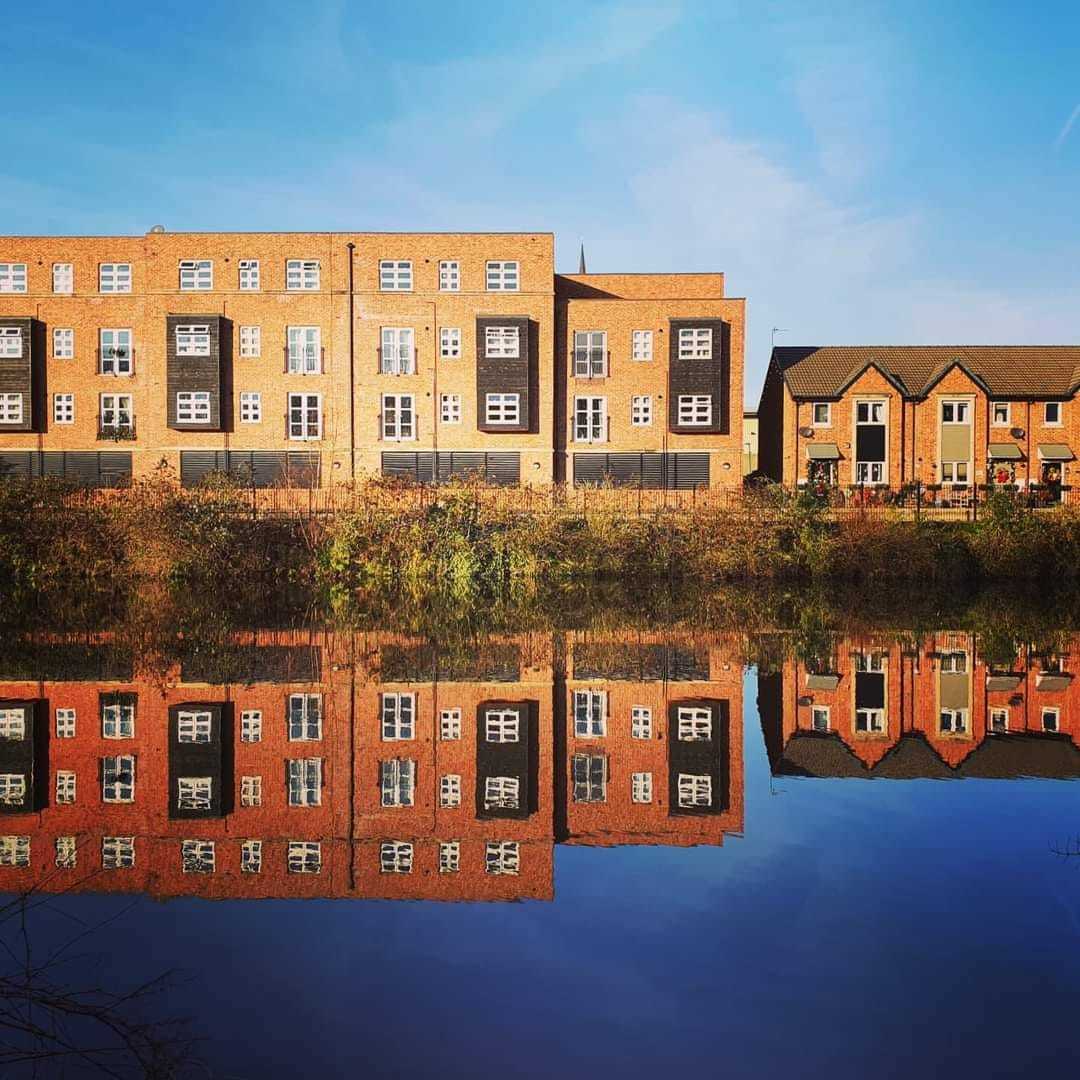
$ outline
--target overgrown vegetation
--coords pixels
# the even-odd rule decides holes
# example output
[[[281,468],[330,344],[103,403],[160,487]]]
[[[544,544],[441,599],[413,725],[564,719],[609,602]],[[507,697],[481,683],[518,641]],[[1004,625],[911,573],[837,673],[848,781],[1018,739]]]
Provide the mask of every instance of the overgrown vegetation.
[[[916,521],[886,512],[838,517],[816,499],[772,489],[748,493],[736,506],[707,500],[695,507],[648,505],[629,511],[625,499],[578,499],[497,497],[469,483],[455,483],[423,495],[393,483],[370,480],[336,513],[321,516],[257,513],[248,491],[221,480],[187,491],[164,469],[123,492],[85,494],[48,480],[0,482],[0,582],[9,615],[34,612],[51,625],[76,610],[125,608],[190,610],[194,599],[210,601],[216,614],[267,626],[315,607],[349,623],[377,622],[387,614],[419,633],[452,623],[465,632],[510,630],[553,621],[570,626],[587,610],[627,610],[663,621],[672,602],[707,613],[720,593],[728,605],[737,585],[753,607],[765,584],[772,595],[795,586],[905,588],[914,583],[947,582],[951,591],[984,582],[1035,583],[1052,579],[1058,592],[1080,583],[1080,514],[1067,508],[1032,513],[1002,495],[989,500],[976,522]]]

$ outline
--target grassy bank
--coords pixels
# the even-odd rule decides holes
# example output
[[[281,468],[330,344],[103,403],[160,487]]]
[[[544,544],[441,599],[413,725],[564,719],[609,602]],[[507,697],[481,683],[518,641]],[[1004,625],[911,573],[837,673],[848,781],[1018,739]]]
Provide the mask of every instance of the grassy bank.
[[[77,604],[122,602],[133,596],[168,603],[210,598],[218,611],[249,611],[260,603],[269,622],[283,607],[318,606],[355,621],[390,610],[459,618],[520,627],[534,610],[556,612],[572,623],[575,611],[639,596],[662,594],[705,604],[707,595],[730,585],[904,588],[912,583],[1053,583],[1056,591],[1080,584],[1080,514],[1067,508],[1032,513],[1002,496],[989,500],[976,522],[915,521],[886,516],[836,518],[816,500],[765,489],[735,504],[650,508],[638,513],[596,497],[585,512],[577,501],[497,499],[470,485],[451,485],[421,499],[395,485],[371,480],[335,515],[314,518],[271,516],[252,511],[248,493],[225,482],[185,491],[165,470],[125,491],[87,497],[48,480],[0,483],[0,586],[10,611],[33,606],[62,609]]]

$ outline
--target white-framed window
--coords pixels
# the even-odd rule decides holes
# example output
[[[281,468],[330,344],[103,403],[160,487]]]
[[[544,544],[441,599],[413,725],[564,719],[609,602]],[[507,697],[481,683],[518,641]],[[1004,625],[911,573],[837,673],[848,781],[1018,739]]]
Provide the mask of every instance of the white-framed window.
[[[506,776],[486,776],[484,783],[484,809],[488,811],[496,809],[520,810],[520,781],[518,777]]]
[[[21,424],[23,420],[23,395],[19,393],[1,393],[0,398],[0,424]]]
[[[710,807],[712,800],[712,778],[708,775],[689,774],[679,773],[677,781],[678,804],[680,808]]]
[[[650,426],[652,422],[652,395],[636,395],[631,397],[631,420],[632,426]]]
[[[460,263],[456,260],[444,260],[439,262],[439,291],[456,292],[460,290]]]
[[[632,339],[631,358],[635,361],[651,361],[653,357],[653,330],[632,330]]]
[[[261,423],[261,392],[253,391],[246,391],[240,393],[240,422],[245,423]]]
[[[322,739],[322,694],[294,693],[288,697],[288,737],[290,741],[318,741]]]
[[[941,708],[939,719],[939,733],[944,734],[965,734],[968,729],[968,718],[967,709]]]
[[[965,400],[956,401],[942,400],[941,405],[941,418],[943,424],[966,424],[970,422],[970,402]]]
[[[57,804],[74,804],[76,800],[76,772],[67,770],[58,770],[56,777],[55,800]]]
[[[519,326],[487,326],[485,330],[485,356],[490,359],[495,358],[515,359],[520,358],[520,339]]]
[[[103,433],[116,434],[134,431],[132,396],[128,394],[102,394],[99,399],[100,405],[100,428]]]
[[[27,293],[27,263],[0,262],[0,293]]]
[[[447,774],[440,777],[440,808],[456,808],[461,806],[461,793],[462,787],[461,776],[457,774]]]
[[[457,394],[442,394],[440,405],[440,419],[443,424],[461,424],[462,414],[461,396]]]
[[[416,761],[406,757],[394,757],[388,761],[379,761],[379,783],[382,793],[382,806],[387,807],[411,807],[416,799]]]
[[[25,712],[23,708],[0,709],[0,741],[20,741],[25,739],[26,733]]]
[[[53,423],[65,425],[73,424],[75,419],[75,398],[73,393],[55,393],[53,397]]]
[[[288,438],[293,441],[314,441],[322,438],[322,396],[318,394],[290,393],[288,397]]]
[[[679,395],[677,405],[678,426],[709,426],[712,422],[712,398],[708,395]]]
[[[175,332],[177,356],[211,356],[211,349],[210,328],[208,324],[177,325]]]
[[[870,483],[877,484],[884,482],[884,463],[880,462],[857,462],[855,477],[856,483]]]
[[[815,427],[831,427],[831,403],[827,402],[816,402],[812,404],[812,425]]]
[[[100,373],[121,376],[132,375],[133,364],[132,331],[130,329],[102,328],[99,334]]]
[[[308,873],[317,874],[321,872],[321,843],[312,841],[289,841],[287,851],[287,872],[292,873]]]
[[[462,736],[462,715],[460,707],[440,710],[440,741],[453,741],[460,740]]]
[[[460,871],[460,841],[441,841],[439,845],[439,873],[451,873]]]
[[[55,840],[55,866],[60,869],[74,869],[77,864],[77,848],[75,836],[68,835],[66,836],[57,836]]]
[[[581,803],[606,803],[607,758],[602,755],[575,754],[572,758],[573,801]]]
[[[54,328],[52,336],[54,359],[74,359],[74,328]]]
[[[211,260],[202,260],[189,259],[179,261],[179,278],[181,291],[210,291],[213,287],[213,264]]]
[[[1060,708],[1045,706],[1041,710],[1041,722],[1043,731],[1056,733],[1060,731]]]
[[[241,259],[238,264],[239,278],[239,290],[244,291],[259,291],[261,287],[260,264],[259,259]]]
[[[412,269],[412,262],[408,260],[381,260],[379,264],[379,279],[381,291],[411,291],[413,286]]]
[[[885,671],[886,663],[886,654],[881,651],[870,651],[868,652],[857,652],[854,656],[854,664],[855,670],[860,672],[881,673]]]
[[[633,772],[631,776],[631,798],[633,803],[642,804],[651,804],[653,800],[653,778],[651,772]]]
[[[856,710],[856,716],[855,729],[857,733],[866,734],[884,734],[886,730],[884,713],[882,709],[861,708]]]
[[[242,710],[241,715],[241,743],[256,743],[261,741],[262,727],[262,710]]]
[[[321,805],[322,767],[322,758],[307,758],[305,759],[289,759],[286,763],[286,778],[289,806],[298,807],[312,807]]]
[[[607,441],[607,423],[606,398],[593,396],[579,396],[574,398],[574,441],[590,443]]]
[[[317,326],[288,326],[287,331],[287,371],[291,374],[319,374],[321,370],[321,329]]]
[[[262,859],[262,841],[257,839],[248,839],[241,842],[241,873],[261,873]]]
[[[132,293],[132,268],[130,263],[100,263],[99,268],[99,292],[107,294]]]
[[[485,741],[492,743],[517,743],[520,738],[520,716],[518,710],[514,709],[488,708],[485,712]]]
[[[76,710],[71,708],[57,708],[55,712],[55,729],[57,738],[74,738],[76,733]]]
[[[129,803],[134,801],[135,791],[135,757],[131,755],[101,758],[102,792],[102,800],[107,803]]]
[[[677,727],[677,737],[679,741],[708,741],[712,739],[713,733],[713,717],[710,708],[693,706],[679,706],[676,711]]]
[[[1044,410],[1044,426],[1059,426],[1062,422],[1062,402],[1050,401],[1045,403]]]
[[[607,376],[607,334],[603,331],[574,331],[573,373],[575,378],[600,378]]]
[[[177,782],[177,803],[178,809],[193,810],[210,810],[212,803],[212,790],[213,782],[211,777],[178,777]]]
[[[134,739],[135,731],[136,705],[134,700],[128,699],[117,701],[103,701],[101,711],[102,737],[108,739]]]
[[[382,439],[389,441],[410,441],[416,438],[414,399],[413,394],[384,394],[381,399],[382,405],[381,419],[382,423]]]
[[[678,340],[678,355],[680,359],[711,359],[713,346],[713,333],[710,327],[701,328],[680,328]]]
[[[461,329],[456,327],[440,327],[440,358],[449,359],[456,359],[462,356],[462,346]]]
[[[990,730],[995,733],[1004,733],[1008,731],[1009,727],[1009,712],[1008,708],[1002,707],[990,709]]]
[[[631,708],[631,736],[635,739],[651,739],[653,734],[652,721],[652,708],[644,706],[636,705]]]
[[[517,841],[487,841],[485,848],[485,873],[493,875],[518,875],[520,864],[519,845]]]
[[[176,396],[176,417],[177,423],[209,423],[211,418],[211,410],[210,393],[206,391],[179,391]]]
[[[262,775],[242,775],[241,780],[241,807],[257,807],[262,805]]]
[[[993,426],[1001,426],[1008,427],[1011,423],[1011,402],[992,402],[992,422]]]
[[[511,291],[515,292],[519,290],[519,262],[515,260],[500,260],[498,261],[487,261],[485,278],[487,291]]]
[[[968,654],[963,651],[949,651],[941,653],[939,661],[941,673],[957,674],[966,673],[968,669]]]
[[[830,729],[830,709],[828,706],[814,705],[811,710],[811,729],[818,732],[828,732]]]
[[[56,294],[72,294],[74,290],[74,280],[73,263],[54,263],[52,267],[52,291]]]
[[[856,424],[873,424],[878,425],[884,423],[884,417],[885,401],[858,401],[856,405]]]
[[[0,837],[0,867],[28,867],[30,863],[30,837],[26,835],[5,835]]]
[[[25,798],[26,790],[26,776],[22,773],[0,773],[0,805],[21,805]]]
[[[384,374],[407,375],[416,373],[414,329],[407,327],[381,327],[380,373]]]
[[[411,873],[413,864],[413,844],[409,842],[392,840],[380,842],[380,872],[385,873]]]
[[[941,461],[941,478],[943,483],[967,484],[969,480],[969,463],[965,461]]]
[[[240,330],[240,358],[259,358],[261,354],[261,325],[241,325]]]
[[[131,836],[121,837],[102,837],[102,869],[118,869],[133,868],[135,864],[135,838]]]
[[[416,697],[414,693],[383,693],[381,697],[380,713],[381,717],[381,737],[383,741],[406,741],[415,739]]]
[[[212,729],[212,712],[203,710],[195,711],[186,710],[178,712],[178,743],[210,744]]]
[[[21,358],[23,349],[22,334],[21,328],[16,326],[0,327],[0,358],[15,359]]]
[[[291,259],[286,261],[286,290],[291,291],[317,291],[320,287],[320,264],[318,260],[306,259]]]
[[[575,690],[573,696],[574,731],[576,738],[592,738],[606,736],[606,717],[607,695],[605,691],[593,690]]]
[[[516,393],[488,393],[485,397],[486,422],[490,425],[516,425],[520,423],[520,395]]]

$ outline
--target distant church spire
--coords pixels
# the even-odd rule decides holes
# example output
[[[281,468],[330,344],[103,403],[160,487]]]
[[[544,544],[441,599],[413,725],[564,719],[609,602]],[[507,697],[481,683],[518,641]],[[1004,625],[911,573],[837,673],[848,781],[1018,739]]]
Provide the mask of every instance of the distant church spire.
[[[580,247],[579,268],[579,274],[583,275],[587,273],[584,245],[583,240]]]

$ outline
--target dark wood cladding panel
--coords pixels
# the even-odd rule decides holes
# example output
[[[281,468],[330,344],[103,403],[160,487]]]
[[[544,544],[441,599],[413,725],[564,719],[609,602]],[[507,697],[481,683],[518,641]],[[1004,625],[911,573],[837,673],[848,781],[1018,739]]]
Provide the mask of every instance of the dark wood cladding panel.
[[[730,727],[729,704],[728,699],[711,699],[690,698],[670,701],[668,709],[669,816],[685,816],[716,814],[728,809],[730,796],[729,787],[729,751]],[[686,741],[678,739],[678,711],[680,707],[708,708],[711,718],[710,738],[702,740]],[[680,773],[711,777],[711,799],[707,806],[679,807],[678,782]]]
[[[22,421],[18,424],[0,424],[0,432],[28,432],[34,430],[33,365],[33,338],[34,320],[29,317],[0,317],[0,328],[18,328],[21,332],[21,355],[17,357],[0,357],[0,393],[18,393],[22,395]]]
[[[696,319],[672,319],[669,323],[669,430],[674,433],[691,434],[730,434],[730,370],[730,326],[721,319]],[[709,425],[681,426],[678,421],[678,399],[680,395],[707,395],[711,397],[713,423]],[[712,356],[709,360],[692,358],[679,359],[679,330],[692,329],[709,328],[712,332]]]
[[[167,315],[166,322],[167,401],[167,425],[174,430],[213,431],[222,429],[223,365],[223,346],[229,343],[228,322],[218,315],[193,314],[189,315]],[[183,391],[210,392],[210,418],[208,423],[180,423],[177,419],[176,394]],[[178,356],[176,346],[176,329],[179,325],[209,325],[210,356]]]
[[[218,702],[193,702],[174,705],[169,708],[168,738],[169,742],[169,819],[192,819],[221,817],[231,811],[233,782],[232,769],[231,704]],[[178,779],[188,777],[211,777],[211,797],[209,809],[181,809],[178,804]],[[178,719],[180,712],[209,712],[211,716],[210,742],[205,743],[180,743],[178,736]]]
[[[495,818],[526,819],[539,808],[539,702],[534,700],[489,700],[478,704],[476,716],[476,816],[478,820]],[[488,777],[513,777],[519,781],[519,804],[517,808],[500,808],[484,809],[485,782]],[[486,740],[486,716],[489,710],[514,711],[518,715],[519,737],[517,742],[493,743]]]
[[[0,710],[22,712],[25,730],[23,739],[0,739],[0,773],[24,776],[25,792],[21,802],[5,804],[0,810],[4,814],[27,812],[43,808],[49,774],[45,754],[45,744],[47,737],[47,724],[37,725],[38,705],[37,700],[0,700]],[[42,776],[45,782],[41,785],[36,782]],[[47,710],[41,710],[43,716]]]
[[[538,390],[538,326],[526,316],[483,316],[476,319],[477,361],[477,430],[490,434],[534,432],[538,430],[539,395]],[[487,393],[518,393],[520,397],[520,422],[516,425],[488,424],[486,416],[486,397]],[[519,328],[520,356],[514,359],[488,358],[486,354],[486,332],[488,327],[511,327]]]

